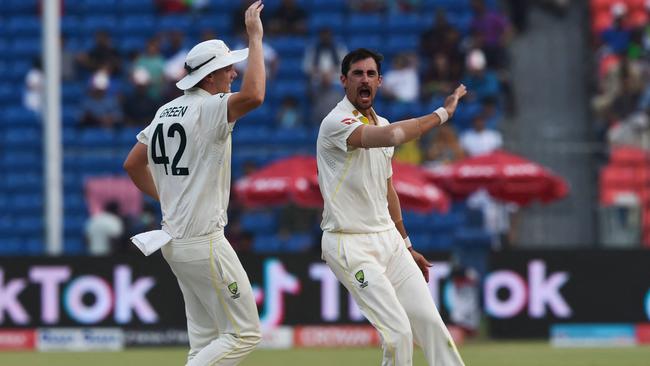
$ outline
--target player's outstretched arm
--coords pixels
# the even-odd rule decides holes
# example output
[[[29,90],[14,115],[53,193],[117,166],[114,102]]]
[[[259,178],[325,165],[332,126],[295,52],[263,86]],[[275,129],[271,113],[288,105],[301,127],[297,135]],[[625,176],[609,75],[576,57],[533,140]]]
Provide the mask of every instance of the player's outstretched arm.
[[[249,52],[247,68],[244,74],[241,90],[230,97],[228,101],[228,121],[235,121],[250,111],[261,105],[264,101],[265,93],[266,74],[264,65],[262,40],[263,36],[263,28],[260,15],[264,6],[261,1],[256,1],[245,11],[245,21],[249,42]]]
[[[429,114],[419,117],[392,123],[387,126],[374,126],[364,125],[359,127],[352,133],[348,139],[348,144],[354,147],[360,147],[367,148],[396,146],[415,139],[419,137],[433,128],[442,124],[452,117],[457,107],[459,101],[466,93],[465,85],[460,84],[453,93],[446,98],[444,106]]]
[[[132,149],[124,162],[123,167],[138,189],[155,199],[157,201],[159,200],[158,193],[150,171],[148,167],[147,145],[137,142]]]

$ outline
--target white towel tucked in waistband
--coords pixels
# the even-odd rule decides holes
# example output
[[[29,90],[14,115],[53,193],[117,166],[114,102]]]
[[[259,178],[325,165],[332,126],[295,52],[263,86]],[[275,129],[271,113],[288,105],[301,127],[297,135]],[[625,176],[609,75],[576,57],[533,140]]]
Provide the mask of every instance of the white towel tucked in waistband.
[[[170,242],[172,238],[169,234],[162,230],[154,230],[135,235],[130,240],[142,251],[145,256],[148,256]]]

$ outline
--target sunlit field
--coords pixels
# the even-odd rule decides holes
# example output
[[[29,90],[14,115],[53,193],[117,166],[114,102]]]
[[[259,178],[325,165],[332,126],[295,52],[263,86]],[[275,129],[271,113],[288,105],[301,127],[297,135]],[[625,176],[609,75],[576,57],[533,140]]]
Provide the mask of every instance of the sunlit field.
[[[467,366],[502,366],[506,365],[529,366],[646,366],[650,365],[650,347],[614,348],[595,349],[591,348],[551,348],[546,341],[528,342],[484,342],[464,345],[460,350]],[[185,365],[185,350],[180,348],[153,348],[116,352],[58,353],[0,352],[0,366],[79,366],[83,365],[102,366],[128,366],[132,365],[173,366]],[[380,349],[361,348],[363,349],[305,349],[283,350],[257,350],[243,362],[241,366],[281,366],[290,365],[323,366],[350,366],[380,365]],[[414,365],[426,365],[421,350],[415,352]]]

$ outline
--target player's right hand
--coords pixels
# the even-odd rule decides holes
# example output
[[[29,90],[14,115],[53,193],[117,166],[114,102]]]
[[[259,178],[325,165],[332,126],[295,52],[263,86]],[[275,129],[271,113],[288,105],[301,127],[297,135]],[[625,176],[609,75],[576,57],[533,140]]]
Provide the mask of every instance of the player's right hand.
[[[466,87],[462,84],[460,84],[451,95],[448,96],[445,100],[444,106],[450,118],[452,117],[457,107],[459,101],[467,92]]]
[[[245,23],[248,36],[249,40],[256,39],[261,39],[263,36],[263,28],[261,19],[260,15],[264,5],[261,0],[258,0],[251,4],[245,13]]]

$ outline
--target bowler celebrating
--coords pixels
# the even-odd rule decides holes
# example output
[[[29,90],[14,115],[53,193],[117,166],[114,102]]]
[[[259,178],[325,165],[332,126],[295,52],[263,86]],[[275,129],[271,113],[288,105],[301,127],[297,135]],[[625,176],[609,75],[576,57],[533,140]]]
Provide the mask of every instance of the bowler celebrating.
[[[346,55],[342,62],[340,79],[347,95],[321,122],[317,143],[317,156],[319,185],[325,203],[321,227],[324,232],[322,239],[322,256],[339,280],[351,293],[364,315],[381,335],[383,350],[383,365],[412,365],[413,340],[421,347],[430,366],[455,366],[464,364],[433,302],[427,285],[430,263],[412,247],[403,224],[399,201],[391,180],[393,147],[417,138],[434,127],[446,122],[453,114],[461,97],[467,92],[462,84],[445,101],[444,106],[427,115],[390,124],[387,120],[377,115],[372,107],[374,98],[381,84],[381,55],[366,49],[358,49]]]

